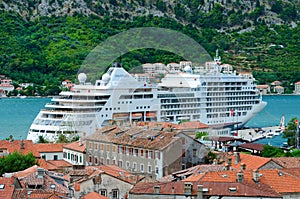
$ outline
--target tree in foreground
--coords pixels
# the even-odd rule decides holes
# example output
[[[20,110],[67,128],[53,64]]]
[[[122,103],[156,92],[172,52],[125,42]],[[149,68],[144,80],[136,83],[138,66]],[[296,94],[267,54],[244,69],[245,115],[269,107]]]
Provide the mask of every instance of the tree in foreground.
[[[24,155],[18,152],[15,152],[3,158],[0,158],[0,175],[4,174],[5,173],[15,172],[24,170],[32,166],[37,164],[36,158],[34,157],[32,153],[30,153],[26,155]]]
[[[288,140],[288,145],[291,146],[295,146],[296,142],[296,132],[297,134],[296,129],[297,131],[296,121],[297,121],[299,120],[295,117],[294,117],[288,122],[287,127],[283,133],[283,138],[287,138]]]

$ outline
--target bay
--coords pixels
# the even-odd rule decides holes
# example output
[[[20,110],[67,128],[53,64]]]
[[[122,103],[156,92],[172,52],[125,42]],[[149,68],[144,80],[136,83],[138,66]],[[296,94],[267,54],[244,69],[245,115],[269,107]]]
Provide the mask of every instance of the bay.
[[[0,139],[5,139],[12,135],[16,139],[26,139],[28,131],[32,122],[39,112],[44,106],[46,103],[50,101],[50,98],[23,98],[25,99],[17,98],[2,98],[0,101]]]
[[[16,139],[26,139],[29,128],[32,122],[41,109],[42,109],[47,102],[50,102],[50,98],[27,98],[23,99],[17,98],[2,98],[0,101],[0,139],[4,139],[12,135]],[[300,118],[300,96],[292,95],[275,95],[273,96],[263,96],[263,100],[268,103],[266,107],[247,124],[248,127],[258,127],[275,126],[279,125],[282,114],[285,116],[285,125],[291,118],[295,117]],[[265,139],[258,142],[274,143],[273,139]],[[278,140],[278,143],[282,143],[282,139],[277,137],[275,140]]]

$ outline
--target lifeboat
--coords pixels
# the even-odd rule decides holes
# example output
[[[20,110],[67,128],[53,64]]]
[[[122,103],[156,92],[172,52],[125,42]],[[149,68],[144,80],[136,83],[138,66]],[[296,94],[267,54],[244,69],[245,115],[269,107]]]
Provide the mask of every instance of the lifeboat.
[[[152,118],[156,117],[156,113],[154,112],[148,112],[150,113],[146,113],[146,117],[148,118]]]
[[[143,116],[142,113],[132,113],[132,119],[139,119]]]
[[[129,114],[127,113],[114,113],[113,116],[114,119],[127,119],[129,116]]]

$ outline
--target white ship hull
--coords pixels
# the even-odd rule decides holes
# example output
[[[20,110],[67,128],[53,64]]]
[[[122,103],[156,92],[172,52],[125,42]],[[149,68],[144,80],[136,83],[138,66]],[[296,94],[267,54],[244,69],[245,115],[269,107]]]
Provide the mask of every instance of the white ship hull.
[[[221,73],[218,68],[208,72],[204,72],[200,70],[198,74],[192,73],[181,73],[177,72],[166,75],[158,85],[154,86],[139,82],[129,74],[121,67],[112,67],[108,71],[95,85],[88,85],[83,83],[74,87],[74,91],[61,92],[59,97],[53,98],[51,103],[48,103],[35,119],[30,128],[27,138],[36,142],[40,136],[52,141],[58,138],[59,134],[65,134],[68,136],[85,134],[88,135],[92,133],[97,129],[108,124],[118,123],[124,125],[128,125],[138,121],[165,121],[178,122],[182,120],[197,121],[211,125],[218,125],[222,124],[241,127],[245,124],[266,106],[258,92],[251,76],[240,76],[233,73]]]

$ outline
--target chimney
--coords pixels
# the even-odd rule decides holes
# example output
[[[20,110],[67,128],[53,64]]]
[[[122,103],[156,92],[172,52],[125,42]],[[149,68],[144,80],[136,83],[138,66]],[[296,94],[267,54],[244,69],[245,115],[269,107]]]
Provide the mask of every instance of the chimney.
[[[228,162],[227,162],[229,166],[229,168],[232,164],[232,158],[230,156],[228,159]]]
[[[259,182],[259,173],[257,169],[256,169],[254,170],[253,171],[253,181],[257,183]]]
[[[82,146],[82,138],[80,136],[79,141],[79,146]]]
[[[160,194],[160,187],[161,186],[158,185],[154,186],[154,194]]]
[[[195,199],[203,199],[203,185],[197,185],[197,198]]]
[[[225,163],[224,166],[224,170],[228,170],[226,171],[230,170],[230,167],[228,163]]]
[[[39,167],[38,169],[37,167],[37,178],[43,178],[45,174],[45,170],[43,168]]]
[[[21,149],[25,149],[23,138],[20,143],[20,147]]]
[[[235,159],[234,164],[238,164],[240,161],[240,153],[236,152],[234,152]]]
[[[193,184],[190,182],[185,182],[184,185],[184,194],[187,195],[191,195],[192,193]]]
[[[213,159],[213,165],[217,165],[217,159]]]
[[[245,163],[241,163],[240,169],[242,170],[246,170],[246,164]]]
[[[244,175],[242,171],[238,171],[237,174],[236,182],[240,183],[244,182]]]

